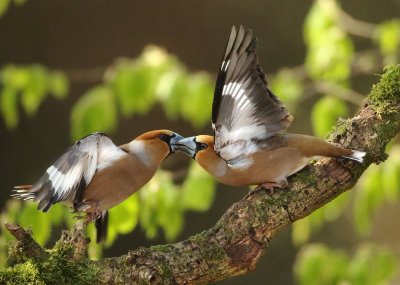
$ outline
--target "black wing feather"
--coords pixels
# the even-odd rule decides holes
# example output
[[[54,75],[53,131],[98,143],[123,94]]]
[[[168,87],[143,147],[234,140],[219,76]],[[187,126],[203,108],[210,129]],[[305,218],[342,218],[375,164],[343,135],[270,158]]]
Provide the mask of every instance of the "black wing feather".
[[[237,143],[238,132],[242,130],[250,130],[243,139],[254,140],[266,139],[279,131],[288,127],[293,118],[278,97],[272,93],[268,87],[268,83],[259,63],[255,52],[257,45],[257,40],[250,29],[246,30],[241,25],[238,31],[233,26],[226,45],[224,56],[218,76],[215,89],[212,113],[212,121],[214,129],[215,141],[215,150],[221,155],[220,151],[224,146]],[[254,133],[247,127],[253,127]],[[231,160],[233,155],[228,155]]]

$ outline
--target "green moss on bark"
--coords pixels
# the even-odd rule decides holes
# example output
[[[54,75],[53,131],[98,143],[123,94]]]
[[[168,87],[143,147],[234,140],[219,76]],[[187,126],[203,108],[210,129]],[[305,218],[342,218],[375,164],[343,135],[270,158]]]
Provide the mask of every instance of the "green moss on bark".
[[[368,97],[371,103],[375,108],[377,114],[388,113],[397,111],[396,105],[400,103],[400,65],[395,65],[393,66],[388,66],[384,68],[385,73],[381,76],[381,80],[378,84],[374,85]]]
[[[99,281],[98,277],[97,277],[99,270],[95,265],[90,264],[87,260],[81,261],[71,261],[74,251],[74,247],[72,244],[59,242],[53,249],[38,257],[34,257],[27,260],[26,262],[18,264],[12,267],[3,269],[0,270],[0,284],[83,284],[92,284]]]

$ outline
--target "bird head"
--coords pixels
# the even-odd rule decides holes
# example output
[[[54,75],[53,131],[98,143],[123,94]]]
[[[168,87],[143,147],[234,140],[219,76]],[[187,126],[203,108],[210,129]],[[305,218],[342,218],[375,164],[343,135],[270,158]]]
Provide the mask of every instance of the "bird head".
[[[212,152],[214,152],[214,139],[212,136],[204,135],[201,135],[197,136],[189,137],[181,139],[176,143],[175,148],[182,151],[183,152],[188,155],[197,160],[202,157]]]
[[[128,144],[120,147],[132,153],[141,159],[147,165],[153,167],[158,167],[159,164],[162,163],[165,158],[176,150],[175,145],[176,142],[183,138],[182,136],[169,130],[156,130],[154,131],[146,132],[135,139]]]
[[[135,139],[134,141],[140,141],[146,144],[146,148],[150,149],[156,153],[165,153],[165,155],[175,152],[176,148],[176,143],[180,140],[184,138],[176,133],[172,131],[168,130],[155,130],[144,133]]]

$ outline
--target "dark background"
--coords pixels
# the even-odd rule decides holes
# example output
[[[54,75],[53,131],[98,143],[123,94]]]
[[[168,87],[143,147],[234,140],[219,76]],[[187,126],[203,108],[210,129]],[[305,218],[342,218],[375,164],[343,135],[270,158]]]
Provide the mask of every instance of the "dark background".
[[[137,57],[147,44],[155,44],[163,47],[180,59],[190,71],[204,70],[216,75],[227,36],[232,25],[242,24],[253,29],[259,40],[258,54],[262,67],[267,74],[273,73],[284,67],[295,66],[304,63],[305,49],[302,34],[302,25],[312,1],[236,1],[231,0],[215,1],[181,1],[84,0],[29,0],[19,8],[12,6],[0,20],[0,67],[8,63],[23,64],[40,63],[51,69],[61,69],[72,75],[69,95],[66,100],[59,101],[51,97],[45,100],[36,117],[28,118],[21,112],[21,120],[16,130],[8,131],[0,118],[0,208],[4,205],[13,185],[33,183],[49,164],[71,143],[69,118],[71,107],[87,89],[102,81],[97,71],[107,67],[118,57]],[[292,268],[297,250],[291,243],[290,229],[286,229],[273,241],[254,273],[220,282],[226,284],[272,283],[277,284],[294,284]],[[167,122],[160,107],[156,107],[148,114],[120,120],[119,128],[111,135],[116,144],[125,143],[147,130],[163,128],[172,129],[185,136],[201,133],[211,133],[211,127],[200,130],[193,130],[188,122],[179,121]],[[235,188],[219,185],[212,209],[205,213],[187,213],[184,231],[176,240],[182,240],[213,225],[229,206],[247,193],[247,188]],[[400,15],[400,0],[373,1],[369,0],[347,0],[342,3],[343,9],[355,18],[375,23]],[[359,240],[353,229],[350,210],[336,222],[327,225],[311,240],[325,243],[332,248],[352,249]],[[400,228],[395,217],[400,214],[399,206],[392,205],[381,210],[375,218],[375,229],[369,240],[390,245],[400,251]],[[147,240],[139,226],[133,233],[120,237],[114,246],[104,251],[105,257],[117,256],[135,247],[166,243],[161,233],[156,240]],[[297,112],[290,131],[312,134],[309,119],[312,101],[307,101]],[[377,78],[371,75],[365,78],[356,86],[360,92],[366,93]],[[167,161],[165,167],[174,169],[188,160],[180,154]],[[356,50],[368,49],[369,41],[356,38]],[[93,70],[88,76],[77,76],[79,70]]]

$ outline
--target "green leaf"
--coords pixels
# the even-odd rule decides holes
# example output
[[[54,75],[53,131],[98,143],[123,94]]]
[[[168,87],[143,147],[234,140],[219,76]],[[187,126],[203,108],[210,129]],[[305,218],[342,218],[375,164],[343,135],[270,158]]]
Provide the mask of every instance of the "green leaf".
[[[296,105],[296,101],[299,99],[303,92],[303,86],[301,81],[299,77],[294,74],[293,72],[288,69],[281,69],[271,83],[272,89],[275,94],[279,94],[281,101],[291,110],[292,114]]]
[[[379,26],[374,36],[376,42],[378,42],[380,49],[382,53],[385,57],[385,64],[393,64],[397,63],[398,55],[400,51],[400,19],[394,19],[392,20],[383,22]]]
[[[54,71],[49,74],[48,82],[49,86],[48,85],[49,90],[55,97],[60,99],[65,98],[68,92],[69,86],[68,80],[64,73],[63,73],[59,71]]]
[[[50,235],[50,229],[49,231],[51,225],[50,220],[50,215],[37,210],[37,204],[30,201],[27,201],[20,212],[18,216],[18,223],[23,227],[31,226],[35,239],[39,244],[44,245],[48,239]]]
[[[195,127],[199,127],[203,126],[210,121],[210,117],[212,104],[213,88],[214,88],[209,77],[207,73],[198,73],[189,77],[188,78],[187,87],[189,87],[187,95],[183,98],[182,103],[182,107],[181,111],[183,116],[191,121]]]
[[[24,4],[27,0],[14,0],[14,3],[19,6]]]
[[[341,284],[364,285],[387,284],[395,278],[397,267],[397,261],[395,255],[389,251],[383,248],[368,244],[360,245],[360,247],[352,258],[349,258],[347,254],[337,250],[331,250],[322,245],[309,245],[304,247],[300,252],[296,258],[295,269],[296,276],[300,284],[305,284],[309,285],[318,284]]]
[[[339,98],[327,95],[323,97],[313,106],[312,113],[312,124],[315,135],[323,139],[325,136],[331,129],[336,123],[339,117],[345,117],[348,113],[348,109],[346,104]]]
[[[381,166],[382,184],[382,189],[385,195],[386,199],[389,203],[395,203],[398,201],[400,194],[400,145],[394,145],[389,151],[389,157],[385,163]]]
[[[35,114],[40,104],[45,97],[46,96],[48,80],[47,82],[47,73],[46,69],[37,65],[30,68],[29,80],[26,88],[22,91],[21,100],[22,105],[29,116]]]
[[[16,90],[11,87],[6,87],[2,88],[1,95],[1,99],[0,103],[1,111],[3,115],[5,122],[6,125],[8,129],[13,129],[17,126],[18,122],[18,103],[17,98],[18,98]]]
[[[10,0],[0,0],[0,17],[4,15],[7,10],[10,3]]]
[[[338,218],[343,211],[347,205],[350,199],[351,191],[347,191],[329,203],[323,206],[306,217],[298,221],[293,224],[292,233],[292,240],[294,244],[298,246],[303,244],[308,241],[312,233],[318,232],[321,229],[325,222],[329,222],[334,221]]]
[[[112,89],[106,86],[100,86],[92,89],[83,95],[77,103],[75,104],[71,113],[71,134],[74,140],[76,140],[88,134],[98,131],[106,132],[110,131],[116,127],[117,119],[117,115],[116,106]]]
[[[19,91],[20,91],[26,88],[30,80],[30,69],[25,67],[18,67],[14,65],[6,65],[1,72],[3,84],[6,86],[11,87]]]
[[[324,80],[336,82],[343,82],[349,77],[351,70],[351,63],[354,53],[354,49],[352,41],[338,24],[335,12],[330,14],[330,10],[320,6],[324,3],[321,1],[315,1],[304,23],[304,36],[307,47],[306,67],[312,79],[319,80]],[[338,7],[332,7],[333,11]],[[331,4],[335,2],[330,1]]]
[[[181,112],[182,108],[182,102],[188,94],[189,90],[187,75],[181,68],[176,68],[166,72],[160,79],[156,91],[157,98],[162,102],[163,106],[168,118],[172,119],[176,119]]]
[[[139,198],[137,194],[134,194],[122,203],[115,207],[110,209],[109,216],[109,220],[107,244],[108,246],[112,244],[118,234],[125,234],[133,231],[137,225],[139,218]]]
[[[349,262],[348,257],[342,252],[332,252],[322,245],[309,245],[302,249],[296,259],[294,270],[299,283],[303,285],[336,284],[341,284],[340,281],[344,281],[347,267]]]
[[[196,163],[192,161],[190,168],[189,173],[183,184],[182,190],[183,202],[184,207],[187,209],[199,211],[205,211],[209,209],[214,199],[215,191],[215,179],[205,171]]]
[[[364,235],[370,232],[371,228],[371,217],[373,212],[383,203],[384,199],[384,194],[381,190],[382,180],[381,181],[380,167],[377,165],[370,165],[368,169],[364,173],[357,185],[357,190],[354,203],[354,217],[357,230],[360,234]]]

